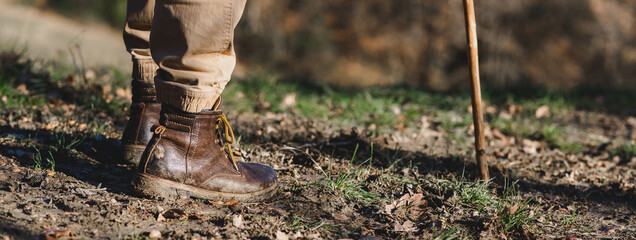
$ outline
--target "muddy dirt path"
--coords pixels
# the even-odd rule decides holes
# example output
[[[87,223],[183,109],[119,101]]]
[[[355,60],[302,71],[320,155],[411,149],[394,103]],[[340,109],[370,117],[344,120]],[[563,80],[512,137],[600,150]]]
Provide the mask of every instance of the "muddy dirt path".
[[[119,124],[112,128],[112,134],[88,138],[56,163],[56,173],[32,169],[34,146],[53,145],[60,139],[74,139],[80,137],[71,133],[63,136],[55,135],[46,130],[45,122],[8,119],[5,111],[0,119],[0,233],[16,239],[31,239],[44,236],[121,239],[137,239],[160,234],[163,238],[188,239],[331,239],[341,238],[372,239],[414,238],[429,239],[443,234],[488,239],[551,239],[571,236],[586,239],[634,239],[636,228],[634,196],[634,159],[627,163],[591,153],[572,155],[553,150],[541,143],[508,143],[516,139],[497,133],[488,135],[494,151],[503,151],[491,164],[494,177],[494,191],[502,191],[503,178],[518,180],[519,198],[529,202],[531,207],[526,210],[532,220],[519,231],[506,232],[499,218],[487,204],[480,208],[477,202],[465,202],[462,189],[475,189],[473,185],[457,181],[464,175],[470,179],[476,176],[469,152],[458,151],[439,128],[432,127],[428,130],[438,133],[415,136],[405,134],[373,135],[360,128],[343,128],[318,121],[281,114],[250,114],[228,113],[241,138],[242,156],[249,161],[271,164],[277,171],[281,185],[276,196],[268,202],[247,204],[190,199],[174,199],[154,200],[136,197],[127,187],[134,167],[117,163]],[[349,162],[355,154],[354,166],[375,155],[370,166],[356,172],[355,180],[332,189],[334,182],[350,170]],[[346,184],[360,186],[358,190],[344,191]],[[580,113],[592,120],[600,114]],[[105,115],[97,115],[97,121],[111,119]],[[627,126],[621,118],[609,117],[609,121],[619,121]]]
[[[326,117],[301,117],[294,108],[279,112],[264,107],[262,95],[226,89],[224,108],[237,136],[236,151],[246,161],[268,164],[276,170],[281,185],[272,199],[257,203],[221,202],[196,199],[147,199],[136,196],[130,189],[129,183],[136,167],[120,163],[120,135],[127,121],[124,107],[129,98],[114,89],[107,91],[97,85],[75,84],[72,75],[53,76],[38,71],[14,54],[1,55],[0,73],[9,75],[7,82],[0,82],[0,183],[0,239],[140,239],[149,238],[180,239],[571,239],[636,239],[636,118],[628,113],[620,115],[599,111],[589,111],[552,105],[553,109],[521,112],[520,107],[507,102],[487,107],[485,134],[492,159],[489,164],[493,179],[487,182],[475,181],[478,175],[473,159],[470,124],[461,124],[466,109],[452,110],[414,111],[415,121],[405,126],[406,108],[388,100],[386,106],[363,111],[352,119],[337,120],[345,111],[358,110],[365,103],[378,103],[368,93],[356,106],[354,97],[342,102],[349,108],[332,107]],[[381,109],[388,112],[381,116],[397,120],[392,124],[364,124],[356,121],[363,118],[380,118]],[[252,81],[234,81],[241,89],[255,88]],[[258,88],[266,88],[263,83],[282,88],[286,83],[261,81]],[[244,106],[238,106],[236,99],[254,98],[255,101],[243,101]],[[443,101],[429,101],[431,108]],[[296,101],[305,101],[299,93]],[[328,104],[332,99],[319,100]]]

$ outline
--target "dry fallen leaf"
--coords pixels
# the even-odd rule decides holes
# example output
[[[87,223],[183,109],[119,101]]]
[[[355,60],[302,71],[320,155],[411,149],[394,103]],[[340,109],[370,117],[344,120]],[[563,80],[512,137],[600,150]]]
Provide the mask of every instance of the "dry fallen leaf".
[[[523,139],[522,141],[523,147],[523,151],[526,153],[531,154],[535,154],[539,152],[537,150],[541,147],[541,143],[540,142],[527,139]]]
[[[188,217],[184,210],[174,208],[176,209],[172,209],[168,210],[162,214],[163,216],[164,217],[168,219],[175,219],[184,220],[188,218]]]
[[[494,114],[498,111],[497,110],[494,106],[487,106],[485,109],[486,114],[487,113]]]
[[[97,76],[96,72],[93,70],[89,70],[91,69],[87,70],[86,70],[84,75],[85,79],[90,80],[92,80],[96,78]]]
[[[244,226],[243,219],[242,215],[238,214],[240,215],[235,215],[232,217],[232,221],[233,225],[234,226],[238,228],[243,228]]]
[[[289,238],[288,234],[285,233],[279,230],[279,231],[276,232],[275,237],[276,235],[276,240],[289,240]]]
[[[606,228],[601,229],[601,233],[604,234],[609,234],[615,231],[615,230],[619,230],[624,228],[623,226],[619,225],[613,225],[615,226],[611,226]]]
[[[188,216],[188,219],[193,220],[206,220],[205,215],[197,214],[198,213],[193,213]]]
[[[389,204],[385,205],[385,213],[391,215],[392,215],[395,210],[400,209],[401,213],[407,215],[413,219],[417,218],[424,213],[426,206],[427,201],[422,199],[424,195],[420,194],[415,194],[412,196],[408,193],[404,195],[399,199]]]
[[[256,108],[260,110],[265,110],[270,108],[271,107],[271,103],[267,101],[265,101],[262,95],[260,95],[257,100],[258,100],[257,105],[256,103]]]
[[[49,123],[45,126],[45,128],[48,132],[49,131],[58,126],[59,124],[57,122],[54,121]]]
[[[25,84],[24,83],[19,85],[16,88],[16,90],[20,91],[20,93],[24,95],[28,95],[29,93],[29,92]]]
[[[568,236],[561,238],[561,240],[581,240],[581,238],[569,236]]]
[[[493,128],[492,131],[493,136],[499,139],[503,140],[507,139],[507,136],[502,133],[501,132],[500,130],[496,129]]]
[[[415,231],[416,229],[414,223],[408,220],[401,224],[397,223],[394,224],[394,231],[404,232]]]
[[[296,106],[296,98],[297,94],[294,92],[293,92],[286,95],[285,96],[281,102],[281,107],[284,108],[289,108],[294,106],[295,104]]]
[[[156,221],[160,222],[164,222],[166,220],[164,216],[162,215],[164,214],[159,213],[157,216]]]
[[[431,129],[431,125],[427,116],[422,116],[420,120],[421,125],[420,130],[417,136],[426,138],[431,137],[439,137],[443,135],[439,132],[433,129]],[[371,124],[374,126],[373,130],[377,127],[373,124]]]
[[[629,125],[633,128],[636,128],[636,117],[629,117],[626,121],[628,125]]]
[[[540,118],[549,117],[551,115],[549,106],[545,105],[541,106],[536,110],[535,115],[536,118]]]
[[[116,96],[120,98],[130,99],[131,95],[132,95],[130,90],[128,89],[121,88],[117,88],[115,91]]]
[[[519,210],[520,206],[517,204],[511,206],[507,209],[509,214],[509,215],[513,215]]]
[[[342,221],[346,221],[350,220],[350,218],[344,214],[343,214],[339,212],[336,212],[332,214],[335,219],[338,220]]]
[[[160,239],[162,237],[161,232],[160,232],[156,230],[152,230],[151,232],[150,230],[148,237],[151,239]]]
[[[513,116],[523,111],[523,107],[518,105],[510,105],[508,111],[509,114]]]
[[[71,231],[67,230],[61,230],[45,228],[44,227],[43,234],[44,235],[46,240],[58,240],[69,239],[73,239],[74,236]]]
[[[15,168],[16,169],[12,169],[13,174],[14,173],[21,172],[21,169]]]
[[[306,239],[301,233],[297,231],[295,234],[292,234],[288,236],[292,239]]]
[[[512,119],[512,115],[504,111],[501,111],[499,114],[499,118],[506,120],[510,120]]]

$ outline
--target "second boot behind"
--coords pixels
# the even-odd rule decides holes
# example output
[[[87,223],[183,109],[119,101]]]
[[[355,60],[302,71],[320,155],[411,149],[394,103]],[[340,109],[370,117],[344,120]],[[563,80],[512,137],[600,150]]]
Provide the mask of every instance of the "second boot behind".
[[[122,135],[122,159],[125,163],[138,164],[141,156],[153,135],[151,128],[154,125],[159,123],[161,105],[157,100],[156,92],[153,81],[157,68],[155,63],[150,59],[133,61],[132,100],[129,113],[129,120]]]

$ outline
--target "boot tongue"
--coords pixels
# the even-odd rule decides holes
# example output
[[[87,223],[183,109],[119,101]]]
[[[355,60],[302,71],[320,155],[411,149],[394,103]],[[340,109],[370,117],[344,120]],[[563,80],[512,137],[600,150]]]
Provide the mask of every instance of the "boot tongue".
[[[209,109],[205,109],[200,112],[210,112],[217,111],[222,101],[221,97],[219,97],[215,102],[213,106],[213,108]]]
[[[216,111],[220,105],[222,101],[222,99],[223,98],[219,97],[214,104],[213,108],[210,110],[215,111]]]

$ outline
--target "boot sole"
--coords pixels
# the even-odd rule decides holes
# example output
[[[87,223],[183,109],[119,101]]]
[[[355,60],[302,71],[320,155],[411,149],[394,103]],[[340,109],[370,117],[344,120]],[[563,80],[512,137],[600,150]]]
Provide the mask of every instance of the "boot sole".
[[[140,159],[142,155],[145,150],[146,146],[142,145],[124,145],[122,146],[123,156],[123,162],[130,164],[138,165],[140,161]]]
[[[248,193],[228,193],[213,191],[188,185],[160,178],[148,174],[138,173],[133,177],[132,186],[134,191],[144,196],[152,198],[169,198],[190,197],[218,201],[225,201],[236,200],[242,202],[257,202],[265,200],[271,197],[278,185],[278,181],[270,187],[256,192]]]

